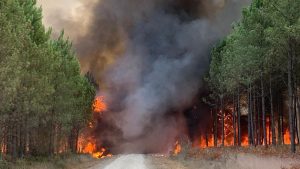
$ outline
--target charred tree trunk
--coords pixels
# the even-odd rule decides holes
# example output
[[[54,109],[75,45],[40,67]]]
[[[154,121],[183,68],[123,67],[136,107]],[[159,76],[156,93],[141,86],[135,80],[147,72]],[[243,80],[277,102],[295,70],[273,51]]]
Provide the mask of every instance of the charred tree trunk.
[[[224,102],[223,104],[224,99],[223,101],[223,96],[222,94],[220,98],[221,100],[221,111],[220,109],[221,113],[222,127],[221,125],[222,129],[222,133],[221,131],[222,137],[222,145],[220,146],[224,146],[225,135],[224,128],[224,104],[223,106]]]

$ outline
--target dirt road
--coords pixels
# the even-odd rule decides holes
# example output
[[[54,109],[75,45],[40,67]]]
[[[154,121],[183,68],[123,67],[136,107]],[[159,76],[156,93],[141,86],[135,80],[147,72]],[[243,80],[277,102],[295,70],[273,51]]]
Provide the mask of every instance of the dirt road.
[[[148,155],[135,154],[131,155],[124,155],[107,159],[100,160],[98,164],[88,169],[184,169],[184,167],[178,162],[171,160],[167,157],[160,155]]]
[[[95,166],[90,168],[91,169],[148,169],[146,166],[145,161],[145,157],[144,155],[136,154],[132,154],[130,155],[123,155],[116,158],[104,160],[101,160],[102,162]]]
[[[240,154],[233,156],[229,156],[218,159],[211,160],[197,159],[180,159],[172,158],[160,155],[124,155],[108,159],[101,160],[98,164],[88,169],[300,169],[300,161],[297,157],[296,159],[292,158],[268,157],[258,157],[254,155],[248,154]]]

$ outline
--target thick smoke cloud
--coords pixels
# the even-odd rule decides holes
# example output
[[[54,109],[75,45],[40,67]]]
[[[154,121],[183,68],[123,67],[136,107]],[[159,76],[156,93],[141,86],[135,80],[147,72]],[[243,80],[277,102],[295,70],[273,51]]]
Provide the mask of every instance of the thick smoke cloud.
[[[80,10],[91,11],[91,14],[84,14],[75,18],[85,18],[88,22],[84,29],[80,29],[80,22],[63,22],[67,28],[71,27],[69,35],[74,38],[75,47],[78,53],[83,70],[91,72],[100,85],[99,94],[104,95],[108,101],[111,112],[106,114],[103,120],[117,128],[121,132],[106,131],[98,135],[102,141],[115,142],[117,143],[111,148],[117,152],[156,152],[167,151],[173,143],[176,136],[184,130],[184,122],[180,113],[191,103],[201,86],[203,76],[208,69],[209,61],[209,52],[213,45],[230,30],[232,22],[239,18],[241,7],[248,1],[222,0],[101,0],[90,5],[81,2]]]

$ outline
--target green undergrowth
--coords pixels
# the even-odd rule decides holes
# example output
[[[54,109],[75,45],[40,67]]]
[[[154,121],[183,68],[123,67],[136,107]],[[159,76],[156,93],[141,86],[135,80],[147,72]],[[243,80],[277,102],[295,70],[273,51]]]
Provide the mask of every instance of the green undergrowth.
[[[67,154],[69,155],[62,155],[51,157],[34,157],[30,158],[20,159],[14,162],[4,161],[2,157],[0,160],[0,169],[76,169],[85,168],[81,166],[83,166],[96,160],[87,155],[86,155]]]

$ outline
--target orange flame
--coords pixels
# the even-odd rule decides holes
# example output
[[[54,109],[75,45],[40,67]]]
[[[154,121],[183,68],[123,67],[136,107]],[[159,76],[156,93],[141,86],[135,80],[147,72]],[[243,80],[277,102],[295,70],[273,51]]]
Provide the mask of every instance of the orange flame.
[[[105,156],[106,150],[105,148],[100,148],[102,149],[98,152],[92,154],[92,157],[97,158],[101,158],[112,157],[112,154],[108,154],[106,155]]]
[[[91,137],[87,137],[83,135],[81,135],[78,141],[78,151],[85,154],[91,154],[91,156],[95,158],[99,158],[112,157],[112,154],[107,153],[107,151],[104,147],[100,148],[100,151],[97,150],[99,150],[95,139]],[[94,112],[96,113],[100,113],[100,114],[106,111],[107,111],[107,106],[104,100],[104,96],[100,96],[96,97],[92,106]],[[89,122],[87,127],[88,127],[89,130],[92,130],[95,126],[96,125],[92,122]]]
[[[224,146],[234,146],[234,129],[232,120],[233,118],[232,113],[230,113],[224,112],[224,137],[225,135],[224,142]],[[194,139],[193,146],[196,147],[201,148],[214,147],[214,134],[210,133],[206,136],[200,135],[195,141]],[[272,136],[273,134],[271,128],[271,122],[270,117],[266,117],[266,130],[267,144],[272,144]],[[285,128],[283,138],[284,144],[291,144],[290,137],[290,133],[288,128]],[[243,133],[242,132],[241,145],[244,147],[249,146],[248,137],[248,133],[247,132]],[[220,145],[222,144],[222,140],[220,136],[217,139],[217,144]],[[219,119],[217,120],[221,121],[221,110],[218,114]],[[232,109],[228,109],[232,112],[234,110]],[[276,138],[278,142],[278,138],[276,136]],[[236,133],[237,135],[237,130]],[[177,142],[176,145],[178,144]]]
[[[92,154],[96,149],[96,144],[92,143],[93,142],[88,142],[88,143],[84,148],[82,152],[86,154]]]
[[[100,96],[96,97],[96,98],[93,104],[93,108],[94,112],[101,113],[105,111],[107,111],[107,106],[104,100],[104,96]]]
[[[96,141],[90,138],[86,139],[88,140],[86,144],[83,143],[86,142],[82,137],[79,141],[79,149],[80,147],[81,151],[79,150],[80,152],[85,154],[89,154],[94,158],[101,158],[112,157],[113,155],[109,153],[106,152],[108,151],[104,148],[101,148],[100,151],[97,151],[97,147],[95,142]]]
[[[173,153],[175,155],[177,155],[181,152],[182,148],[180,144],[179,145],[179,141],[176,141],[175,145],[174,148],[175,146]]]
[[[286,129],[284,133],[284,144],[291,144],[290,133],[288,129]]]

